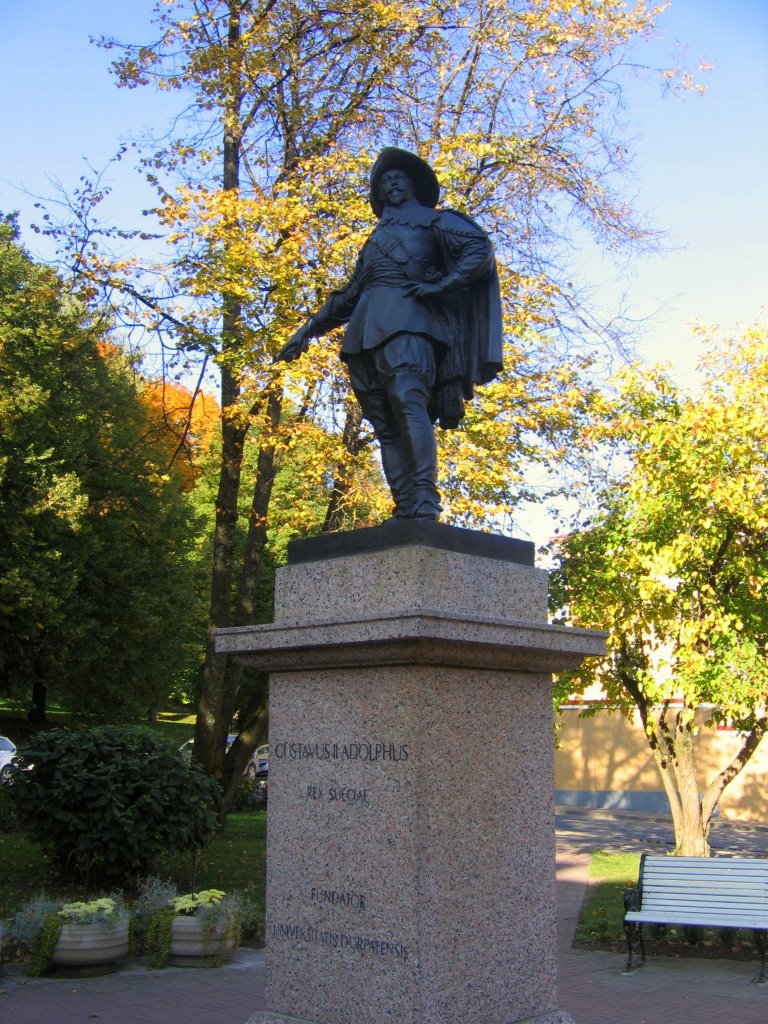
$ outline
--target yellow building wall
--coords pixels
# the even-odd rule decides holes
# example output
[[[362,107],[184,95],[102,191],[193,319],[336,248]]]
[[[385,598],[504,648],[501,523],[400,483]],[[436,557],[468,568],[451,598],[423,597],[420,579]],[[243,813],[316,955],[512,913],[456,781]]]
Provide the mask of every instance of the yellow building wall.
[[[644,811],[654,813],[669,813],[669,808],[660,777],[636,713],[631,721],[619,713],[601,709],[590,717],[581,717],[579,707],[567,707],[559,713],[555,771],[556,797],[558,804]],[[768,740],[764,740],[745,769],[726,789],[718,807],[722,818],[768,823]],[[739,735],[730,731],[701,727],[698,734],[696,752],[698,777],[701,785],[706,785],[730,760],[740,747]]]

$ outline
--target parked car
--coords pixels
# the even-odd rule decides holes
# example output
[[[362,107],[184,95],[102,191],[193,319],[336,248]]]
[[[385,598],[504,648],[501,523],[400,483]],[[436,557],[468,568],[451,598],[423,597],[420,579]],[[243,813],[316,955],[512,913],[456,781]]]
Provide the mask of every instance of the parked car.
[[[246,771],[250,778],[267,778],[269,769],[268,744],[264,744],[257,747]]]
[[[0,784],[7,783],[16,769],[16,766],[12,764],[13,759],[17,752],[17,749],[14,743],[6,737],[0,735]]]
[[[263,744],[256,749],[245,769],[244,773],[249,779],[266,778],[268,774],[268,744]],[[188,739],[179,749],[182,757],[187,764],[191,761],[194,739]],[[227,738],[227,750],[231,746],[237,734],[229,734]]]

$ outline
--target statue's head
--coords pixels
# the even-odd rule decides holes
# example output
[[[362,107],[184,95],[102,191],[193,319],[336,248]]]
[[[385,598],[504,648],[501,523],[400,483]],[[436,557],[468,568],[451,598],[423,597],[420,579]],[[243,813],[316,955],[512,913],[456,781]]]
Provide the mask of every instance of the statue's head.
[[[414,154],[395,147],[388,147],[383,149],[375,162],[371,172],[369,197],[371,206],[377,217],[381,216],[385,205],[388,205],[387,194],[396,177],[401,178],[403,186],[409,190],[408,198],[415,198],[421,205],[434,208],[438,202],[440,191],[439,183],[433,170],[426,162]],[[391,172],[401,172],[399,176]]]

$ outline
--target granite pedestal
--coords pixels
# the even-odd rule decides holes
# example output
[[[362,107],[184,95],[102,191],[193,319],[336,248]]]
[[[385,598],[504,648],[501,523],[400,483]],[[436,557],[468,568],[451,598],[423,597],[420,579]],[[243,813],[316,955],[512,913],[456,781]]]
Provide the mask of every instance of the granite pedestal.
[[[219,631],[216,646],[270,672],[270,767],[268,820],[266,1021],[290,1017],[323,1024],[500,1024],[571,1021],[556,1006],[555,951],[552,673],[603,651],[603,634],[547,626],[547,574],[534,568],[531,547],[431,525],[408,529],[360,531],[352,549],[314,542],[293,552],[293,562],[278,573],[274,624]]]

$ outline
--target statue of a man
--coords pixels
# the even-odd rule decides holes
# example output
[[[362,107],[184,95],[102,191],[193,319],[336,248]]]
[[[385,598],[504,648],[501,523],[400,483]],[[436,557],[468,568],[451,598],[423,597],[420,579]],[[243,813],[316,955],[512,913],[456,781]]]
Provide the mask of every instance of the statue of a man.
[[[472,397],[474,385],[491,381],[502,368],[501,308],[493,248],[487,235],[474,221],[454,211],[435,209],[441,189],[433,169],[416,155],[397,148],[385,148],[377,158],[370,176],[370,205],[380,221],[362,248],[350,281],[330,297],[289,340],[276,358],[292,362],[307,349],[310,339],[346,323],[341,358],[347,363],[352,389],[379,442],[383,469],[395,504],[394,518],[438,519],[441,509],[437,483],[437,454],[434,422],[445,428],[455,428],[464,416],[464,402]]]

